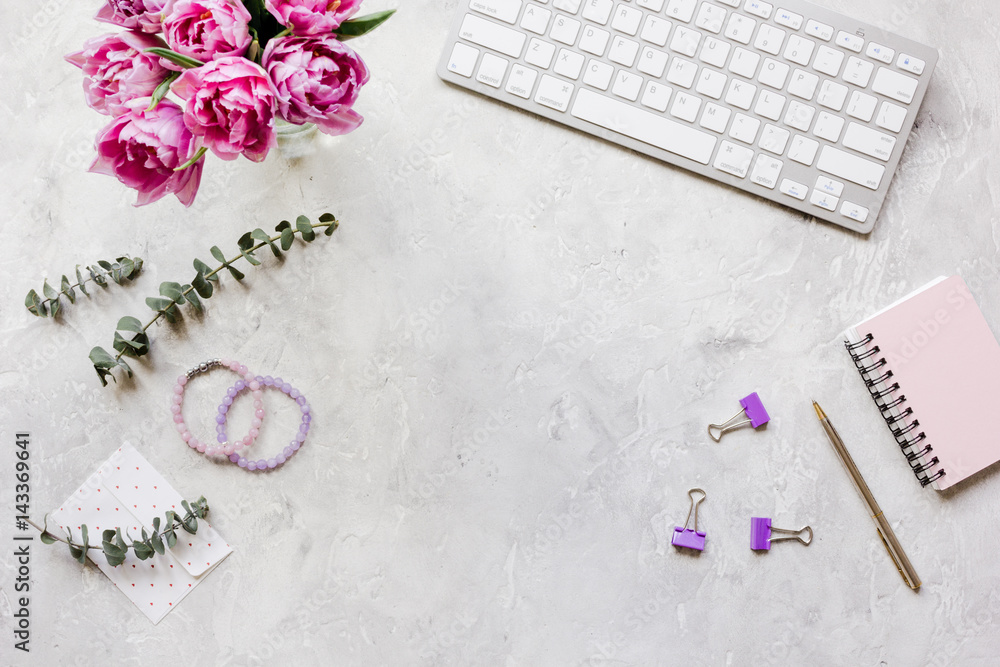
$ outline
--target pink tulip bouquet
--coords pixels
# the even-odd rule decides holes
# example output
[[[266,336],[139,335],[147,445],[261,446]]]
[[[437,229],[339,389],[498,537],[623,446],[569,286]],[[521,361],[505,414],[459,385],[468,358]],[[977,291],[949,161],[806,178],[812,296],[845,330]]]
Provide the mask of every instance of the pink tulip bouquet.
[[[338,136],[358,128],[363,118],[352,108],[369,75],[363,60],[343,42],[375,29],[393,14],[392,10],[354,18],[362,0],[106,0],[95,18],[125,29],[88,40],[81,51],[68,55],[67,60],[83,70],[86,104],[111,118],[96,138],[97,156],[90,171],[111,175],[138,192],[137,207],[173,194],[187,207],[196,197],[207,150],[227,161],[240,155],[259,163],[276,144],[276,121],[299,125],[313,123],[324,133]]]

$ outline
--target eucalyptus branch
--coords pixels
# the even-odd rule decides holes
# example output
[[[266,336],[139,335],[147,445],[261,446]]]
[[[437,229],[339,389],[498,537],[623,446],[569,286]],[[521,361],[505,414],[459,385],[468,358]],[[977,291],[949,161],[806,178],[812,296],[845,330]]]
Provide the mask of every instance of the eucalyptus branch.
[[[126,542],[122,535],[121,528],[107,529],[102,532],[102,542],[100,546],[90,544],[87,524],[81,524],[81,542],[75,541],[71,529],[67,528],[67,540],[47,531],[47,514],[41,527],[28,518],[28,523],[39,531],[41,541],[46,544],[60,542],[67,545],[74,559],[84,565],[87,552],[91,549],[101,549],[112,568],[119,565],[125,560],[129,547],[141,561],[152,557],[154,553],[163,555],[166,548],[173,548],[177,541],[176,530],[181,529],[193,535],[197,532],[199,518],[204,518],[210,509],[204,496],[190,503],[183,499],[181,503],[186,512],[183,516],[171,511],[165,512],[164,530],[160,530],[161,522],[159,516],[152,519],[152,532],[148,534],[145,527],[141,527],[142,540],[136,540],[129,535],[130,542]]]
[[[286,220],[275,226],[276,235],[271,235],[259,228],[244,234],[237,242],[240,253],[229,260],[216,245],[209,250],[220,265],[213,269],[199,259],[192,261],[196,274],[189,285],[172,282],[161,283],[158,297],[147,298],[146,303],[156,314],[143,325],[138,318],[128,316],[121,318],[117,324],[113,347],[117,354],[113,355],[99,346],[92,349],[89,356],[103,386],[108,386],[107,378],[118,381],[112,370],[119,367],[131,378],[133,371],[123,357],[138,358],[149,353],[150,341],[146,331],[163,317],[170,323],[176,323],[182,315],[179,306],[186,304],[196,312],[203,312],[201,300],[210,298],[214,292],[213,283],[219,283],[219,273],[226,269],[235,280],[240,281],[246,276],[232,264],[242,258],[255,267],[262,263],[253,253],[267,246],[276,258],[291,248],[297,234],[306,242],[312,242],[317,236],[316,230],[325,228],[324,236],[331,236],[339,224],[332,214],[324,213],[314,225],[306,216],[299,216],[294,227]]]
[[[143,263],[142,258],[117,257],[115,262],[100,260],[95,264],[84,267],[88,275],[86,279],[78,264],[75,271],[77,282],[71,285],[69,279],[65,274],[61,278],[59,291],[49,285],[47,280],[43,281],[42,293],[46,298],[42,299],[34,289],[29,291],[25,299],[25,307],[33,314],[39,317],[56,317],[62,309],[61,296],[65,296],[71,304],[76,302],[76,289],[89,298],[86,283],[93,282],[103,288],[107,287],[109,278],[119,285],[135,279],[141,270]]]

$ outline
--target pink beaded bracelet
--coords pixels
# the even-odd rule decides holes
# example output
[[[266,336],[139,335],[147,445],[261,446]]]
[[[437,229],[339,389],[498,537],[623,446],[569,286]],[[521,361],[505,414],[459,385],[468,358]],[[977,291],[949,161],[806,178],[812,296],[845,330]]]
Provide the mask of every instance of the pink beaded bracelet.
[[[261,385],[247,367],[229,359],[213,359],[188,370],[186,374],[179,377],[175,386],[171,407],[176,428],[185,442],[192,448],[207,455],[221,455],[230,456],[238,450],[252,445],[258,435],[264,414]],[[186,385],[191,378],[212,369],[226,367],[243,378],[229,389],[216,417],[218,445],[210,445],[200,441],[191,434],[184,421],[182,413],[183,397]],[[226,412],[237,394],[245,388],[249,388],[253,396],[254,415],[248,435],[239,440],[231,442],[227,440],[225,433]]]

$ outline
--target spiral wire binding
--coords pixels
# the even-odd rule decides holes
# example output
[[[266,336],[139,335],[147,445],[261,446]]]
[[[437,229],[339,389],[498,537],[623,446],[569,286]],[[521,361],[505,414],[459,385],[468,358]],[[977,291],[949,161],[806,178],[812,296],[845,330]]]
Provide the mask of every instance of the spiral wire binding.
[[[888,383],[893,377],[892,370],[882,370],[888,364],[884,357],[870,361],[880,353],[879,345],[868,347],[874,340],[874,336],[870,332],[856,343],[845,342],[845,345],[869,392],[918,481],[924,487],[947,475],[943,467],[929,474],[930,470],[941,463],[936,455],[922,464],[922,459],[933,452],[933,446],[927,443],[918,452],[914,447],[927,439],[923,431],[914,433],[921,423],[914,416],[913,407],[907,407],[893,415],[893,410],[906,403],[906,396],[902,393],[895,395],[901,389],[898,382]],[[887,384],[884,389],[877,388],[881,384]]]

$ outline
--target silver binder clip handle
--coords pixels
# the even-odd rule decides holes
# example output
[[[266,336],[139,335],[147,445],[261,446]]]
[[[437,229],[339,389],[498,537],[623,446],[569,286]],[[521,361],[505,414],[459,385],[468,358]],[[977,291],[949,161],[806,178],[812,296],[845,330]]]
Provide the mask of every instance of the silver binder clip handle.
[[[728,431],[750,424],[751,420],[748,418],[736,423],[731,423],[745,413],[742,409],[722,424],[710,424],[708,427],[708,432],[711,438],[716,442],[720,442],[723,434]]]

